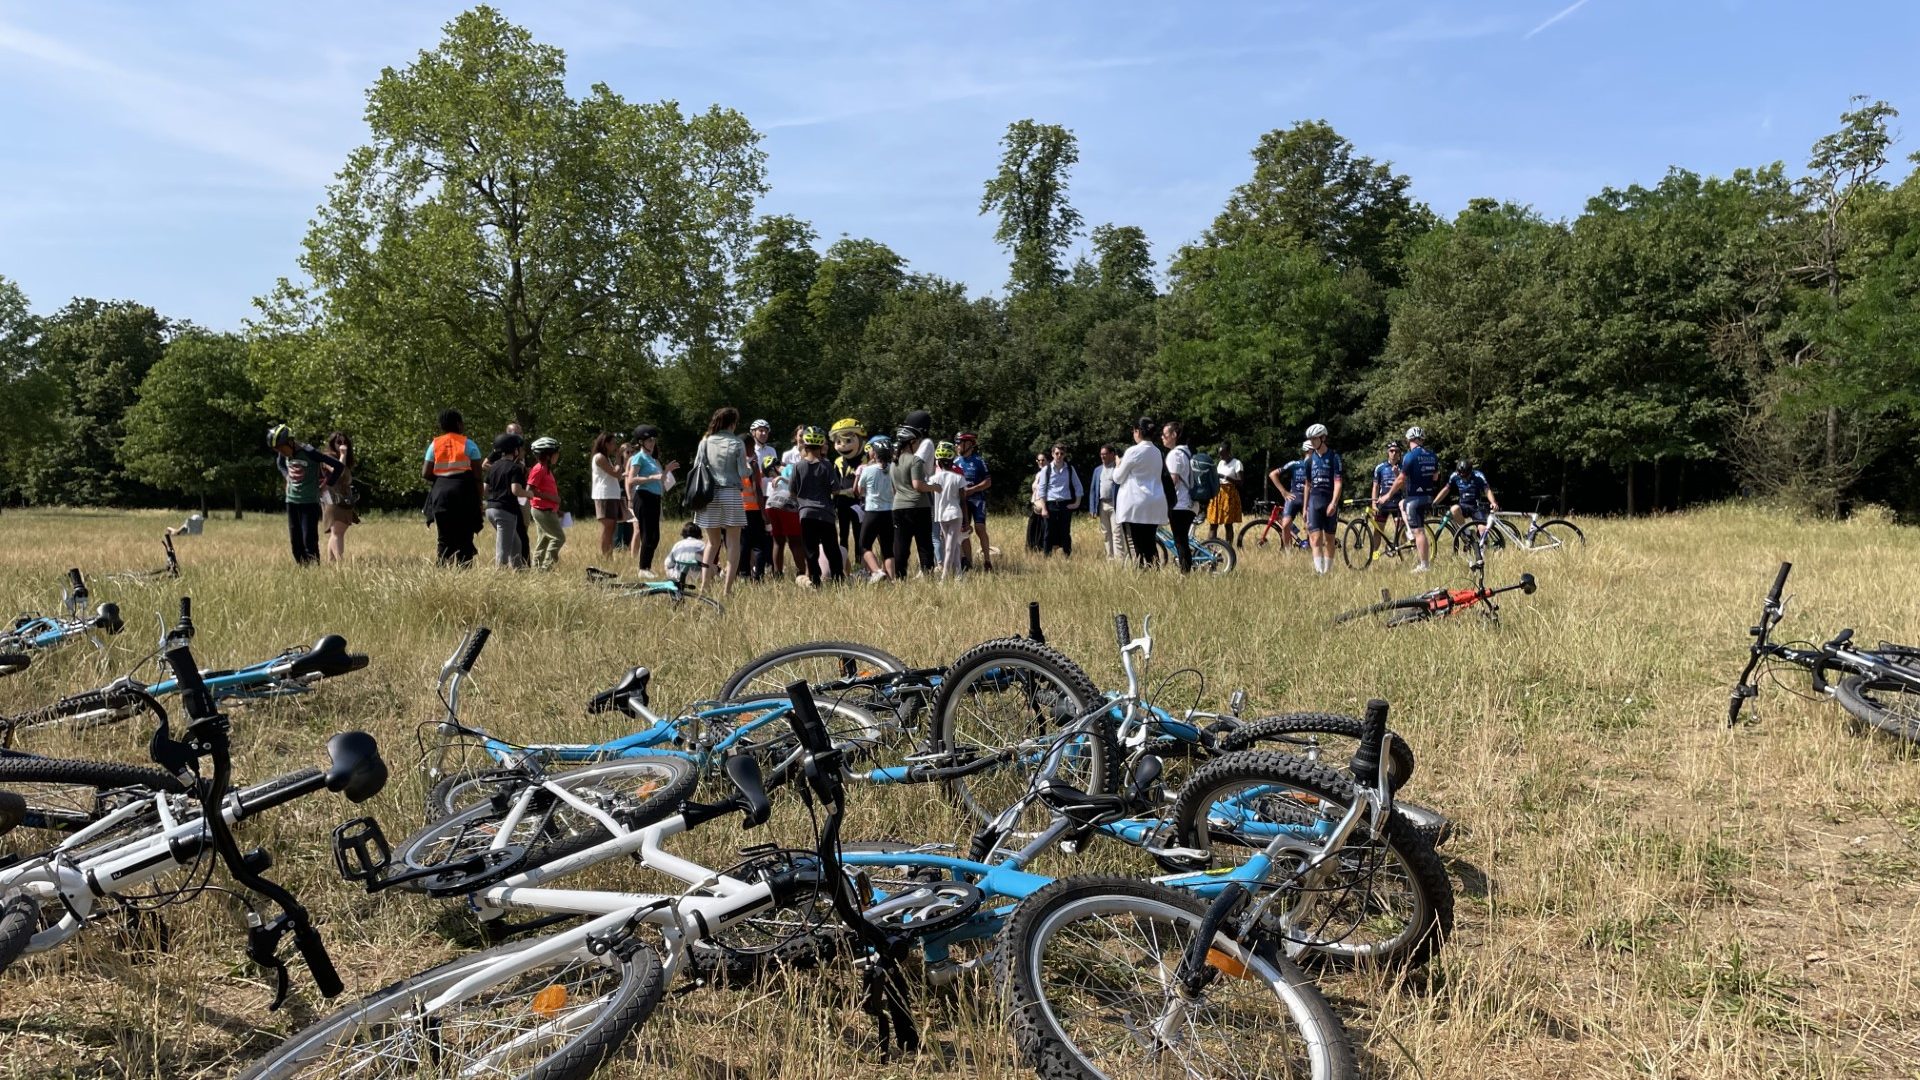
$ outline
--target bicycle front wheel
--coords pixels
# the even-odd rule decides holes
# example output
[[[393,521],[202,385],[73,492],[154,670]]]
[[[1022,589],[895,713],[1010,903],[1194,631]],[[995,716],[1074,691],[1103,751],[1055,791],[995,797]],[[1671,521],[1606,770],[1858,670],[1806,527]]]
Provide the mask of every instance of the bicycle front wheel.
[[[977,824],[987,824],[1026,792],[1032,772],[1039,769],[1060,728],[1087,714],[1105,698],[1075,662],[1047,646],[1020,637],[985,642],[962,655],[950,670],[934,706],[933,749],[937,752],[1014,753],[1008,765],[947,781],[949,793]],[[1074,787],[1096,794],[1114,790],[1104,731],[1061,748],[1059,778]],[[1044,807],[1029,807],[1014,832],[1037,831],[1051,816]]]
[[[1415,824],[1396,810],[1380,836],[1370,835],[1365,816],[1342,847],[1316,868],[1309,868],[1357,797],[1352,783],[1336,773],[1291,755],[1267,751],[1249,751],[1221,757],[1201,768],[1182,791],[1170,815],[1177,845],[1208,852],[1206,868],[1236,867],[1280,838],[1286,844],[1267,877],[1267,887],[1284,887],[1292,894],[1271,907],[1265,929],[1278,939],[1305,948],[1307,955],[1341,966],[1383,966],[1412,969],[1429,959],[1453,929],[1453,892],[1443,864]]]
[[[456,960],[396,983],[290,1037],[243,1075],[250,1080],[302,1077],[346,1077],[496,1076],[563,1080],[586,1077],[650,1015],[662,997],[665,979],[660,961],[651,949],[614,950],[596,958],[583,947],[522,971],[504,971],[496,978],[483,976],[456,999],[429,1011],[426,1004],[458,983],[541,943],[537,941],[500,947]]]
[[[1362,718],[1330,713],[1299,712],[1262,717],[1247,721],[1224,736],[1219,743],[1222,753],[1250,749],[1273,749],[1283,751],[1338,771],[1347,767],[1359,745],[1366,726]],[[1413,774],[1416,766],[1415,753],[1404,739],[1395,737],[1389,751],[1389,783],[1396,792]]]
[[[1221,934],[1207,951],[1210,976],[1196,997],[1176,982],[1176,972],[1205,915],[1206,901],[1195,894],[1152,883],[1117,877],[1078,877],[1057,880],[1021,902],[1006,925],[997,954],[1003,983],[1011,992],[1013,1035],[1024,1062],[1048,1080],[1179,1076],[1225,1078],[1311,1077],[1315,1080],[1346,1080],[1357,1075],[1353,1052],[1342,1023],[1310,979],[1288,960],[1266,958]]]
[[[1920,684],[1894,676],[1853,675],[1847,678],[1834,688],[1840,705],[1859,721],[1899,738],[1920,743]]]
[[[1196,550],[1203,550],[1212,556],[1201,562],[1201,568],[1210,573],[1218,574],[1232,571],[1237,564],[1237,555],[1235,549],[1224,541],[1217,539],[1197,541]]]
[[[1340,543],[1343,560],[1348,568],[1354,570],[1365,570],[1370,567],[1373,554],[1370,543],[1372,531],[1365,520],[1352,520],[1344,526]]]
[[[1566,549],[1584,547],[1586,542],[1583,531],[1571,522],[1564,519],[1551,519],[1540,523],[1530,540],[1532,550]]]
[[[178,779],[160,769],[109,762],[20,756],[0,758],[0,790],[10,791],[24,799],[20,826],[70,834],[88,826],[107,813],[158,794],[183,794],[185,789]],[[141,814],[115,831],[122,836],[127,828],[144,828],[151,820],[151,814]]]

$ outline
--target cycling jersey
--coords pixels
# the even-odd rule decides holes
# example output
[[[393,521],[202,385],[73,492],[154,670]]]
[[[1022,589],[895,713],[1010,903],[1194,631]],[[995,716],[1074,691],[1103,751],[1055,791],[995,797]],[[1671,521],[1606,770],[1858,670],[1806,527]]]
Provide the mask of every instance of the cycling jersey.
[[[1279,467],[1278,471],[1285,483],[1285,490],[1290,498],[1297,499],[1303,495],[1305,480],[1305,463],[1301,461],[1291,461]]]
[[[1384,497],[1400,474],[1400,469],[1389,461],[1383,461],[1375,466],[1373,473],[1373,479],[1377,496]],[[1398,497],[1390,502],[1399,502]]]
[[[1323,501],[1331,497],[1335,480],[1341,476],[1343,465],[1342,457],[1336,452],[1329,451],[1324,453],[1310,453],[1303,463],[1307,484],[1310,488],[1312,501]]]
[[[1473,470],[1470,475],[1453,474],[1449,480],[1456,493],[1461,510],[1470,512],[1482,509],[1489,486],[1488,480],[1480,470]]]
[[[1436,490],[1436,473],[1439,463],[1433,453],[1421,446],[1413,446],[1402,455],[1401,472],[1405,479],[1403,491],[1407,497],[1430,497]]]

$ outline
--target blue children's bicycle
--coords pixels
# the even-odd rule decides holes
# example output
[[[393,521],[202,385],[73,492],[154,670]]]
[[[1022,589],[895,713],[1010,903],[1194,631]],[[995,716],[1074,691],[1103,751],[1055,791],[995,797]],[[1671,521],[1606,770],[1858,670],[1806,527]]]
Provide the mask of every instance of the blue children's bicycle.
[[[719,600],[698,593],[694,586],[677,577],[630,580],[622,580],[617,573],[590,566],[586,570],[586,580],[591,584],[617,594],[645,598],[656,598],[676,610],[691,604],[698,610],[703,610],[713,614],[723,614],[725,609]]]
[[[91,596],[80,571],[75,567],[67,572],[67,587],[62,596],[62,612],[57,616],[25,613],[18,615],[4,631],[0,631],[0,653],[23,654],[50,649],[73,640],[85,639],[99,648],[105,647],[99,638],[118,634],[124,626],[118,605],[110,602],[102,603],[90,614],[84,614]]]

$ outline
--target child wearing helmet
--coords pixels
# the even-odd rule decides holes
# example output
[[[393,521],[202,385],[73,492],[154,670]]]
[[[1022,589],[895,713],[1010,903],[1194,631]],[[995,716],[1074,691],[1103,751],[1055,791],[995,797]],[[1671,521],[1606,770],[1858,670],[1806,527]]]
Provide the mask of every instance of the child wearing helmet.
[[[961,542],[967,523],[964,514],[966,479],[956,464],[957,450],[953,443],[942,441],[937,444],[935,452],[936,468],[926,479],[934,488],[934,520],[942,541],[939,572],[949,580],[956,580],[960,574]]]
[[[697,575],[701,568],[705,545],[703,531],[696,522],[687,521],[679,532],[680,539],[668,549],[666,560],[668,575],[672,580],[684,587],[688,586],[688,579]]]
[[[291,550],[296,565],[310,565],[319,563],[319,533],[322,516],[321,491],[323,485],[331,485],[345,467],[342,461],[309,445],[296,441],[289,426],[279,423],[268,431],[268,444],[276,452],[275,466],[284,479],[284,494]]]
[[[861,527],[862,514],[861,501],[854,491],[855,478],[864,458],[865,429],[855,418],[842,418],[829,429],[829,439],[835,452],[832,460],[836,473],[834,500],[838,543],[843,551],[843,558],[850,563],[853,558]]]
[[[856,476],[856,491],[863,500],[863,520],[857,550],[871,582],[892,576],[894,567],[892,558],[893,540],[892,518],[893,488],[889,471],[894,459],[894,445],[885,435],[876,435],[867,441],[866,462]]]
[[[784,467],[786,479],[797,506],[803,551],[805,579],[816,587],[822,580],[821,560],[825,557],[828,578],[835,581],[844,580],[844,566],[834,529],[835,517],[832,501],[837,483],[837,469],[827,458],[827,433],[817,426],[808,425],[801,430],[801,458]]]
[[[550,570],[557,564],[559,554],[566,541],[557,482],[553,471],[561,445],[556,438],[540,437],[530,447],[535,463],[529,471],[526,485],[530,493],[529,509],[537,536],[533,556],[533,564],[537,569]]]

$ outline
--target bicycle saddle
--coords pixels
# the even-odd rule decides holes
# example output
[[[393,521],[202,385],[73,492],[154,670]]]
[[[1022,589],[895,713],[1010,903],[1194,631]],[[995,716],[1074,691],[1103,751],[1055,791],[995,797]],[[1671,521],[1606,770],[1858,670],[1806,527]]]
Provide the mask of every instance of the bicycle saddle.
[[[324,677],[332,677],[366,667],[369,660],[366,655],[347,652],[345,637],[335,634],[328,634],[319,639],[312,648],[293,662],[288,671],[288,676],[294,679],[314,674]]]
[[[27,805],[24,797],[10,791],[0,791],[0,835],[4,835],[25,820]]]
[[[586,707],[589,714],[608,712],[622,707],[623,702],[630,697],[640,706],[646,706],[649,702],[647,687],[651,677],[651,671],[645,666],[638,666],[631,669],[614,687],[596,694]]]
[[[104,630],[110,635],[117,635],[123,629],[124,625],[118,605],[110,601],[99,605],[96,616],[92,621],[94,626]]]
[[[1125,793],[1092,795],[1056,778],[1051,778],[1041,784],[1037,792],[1041,801],[1052,809],[1081,824],[1100,824],[1125,816],[1136,809],[1145,795],[1157,781],[1163,770],[1163,762],[1158,756],[1149,754],[1142,757]]]
[[[388,779],[388,769],[381,756],[375,738],[363,732],[354,731],[333,735],[328,742],[329,764],[325,772],[325,784],[329,791],[343,794],[351,803],[362,803],[380,792]]]

